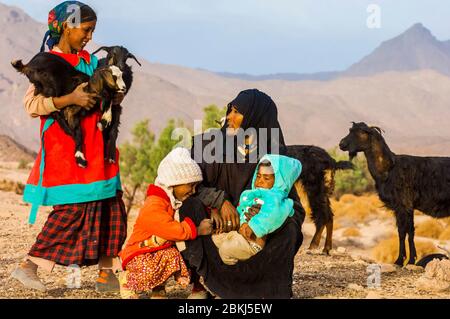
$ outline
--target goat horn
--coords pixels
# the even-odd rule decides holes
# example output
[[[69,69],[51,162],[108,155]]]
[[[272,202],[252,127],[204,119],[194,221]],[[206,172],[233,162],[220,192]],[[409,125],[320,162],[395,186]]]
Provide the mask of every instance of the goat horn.
[[[376,126],[371,126],[369,127],[376,130],[381,134],[382,134],[386,132],[380,128]]]
[[[99,48],[94,52],[91,54],[95,54],[102,50],[104,50],[108,52],[108,54],[111,49],[111,47],[103,46]]]
[[[137,62],[139,66],[142,66],[140,62],[138,60],[132,53],[128,53],[128,58],[132,58],[133,59]]]

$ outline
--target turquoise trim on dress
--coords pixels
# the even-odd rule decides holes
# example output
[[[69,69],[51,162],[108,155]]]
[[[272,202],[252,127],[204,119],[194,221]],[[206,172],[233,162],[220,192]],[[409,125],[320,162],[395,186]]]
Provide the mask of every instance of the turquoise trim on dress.
[[[34,187],[36,187],[35,196],[32,201],[27,201],[32,204],[32,208],[29,217],[29,224],[34,224],[35,223],[39,206],[42,204],[43,198],[45,198],[45,189],[42,188],[43,175],[45,166],[45,157],[44,138],[44,134],[50,127],[54,123],[54,119],[48,118],[45,122],[42,130],[41,137],[42,148],[41,155],[41,161],[39,171],[39,178],[38,185]],[[27,202],[25,199],[25,194],[23,199]]]
[[[47,187],[37,186],[29,184],[25,186],[24,197],[24,202],[32,203],[34,208],[35,204],[45,206],[52,206],[57,205],[82,203],[101,200],[114,197],[116,196],[118,190],[122,191],[120,179],[120,173],[118,175],[109,180],[99,181],[87,184],[75,184]]]

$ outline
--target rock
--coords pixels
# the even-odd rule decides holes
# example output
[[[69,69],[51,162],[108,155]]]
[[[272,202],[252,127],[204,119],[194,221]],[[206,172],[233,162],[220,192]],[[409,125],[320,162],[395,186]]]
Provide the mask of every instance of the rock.
[[[435,291],[439,292],[446,291],[450,291],[450,260],[441,260],[435,259],[428,263],[425,269],[425,274],[418,279],[416,283],[416,287],[421,290],[428,291]]]
[[[406,267],[405,265],[405,269],[412,271],[421,272],[425,270],[422,267],[410,264],[409,263]]]
[[[450,291],[450,282],[447,282],[435,279],[431,279],[427,278],[423,276],[417,280],[416,284],[416,288],[420,290],[429,292],[431,291],[435,292],[439,292]]]
[[[306,254],[311,255],[320,255],[322,254],[322,250],[320,249],[313,249],[309,250],[309,248],[306,252]]]
[[[365,288],[363,286],[356,284],[352,283],[348,285],[347,288],[353,290],[359,291],[363,291]]]
[[[337,250],[338,253],[342,254],[346,253],[346,248],[342,247],[338,247]]]
[[[355,260],[353,263],[357,265],[363,266],[367,266],[368,263],[366,261],[362,260]]]
[[[381,264],[381,272],[384,273],[390,273],[394,272],[398,270],[398,267],[394,265],[388,264]]]

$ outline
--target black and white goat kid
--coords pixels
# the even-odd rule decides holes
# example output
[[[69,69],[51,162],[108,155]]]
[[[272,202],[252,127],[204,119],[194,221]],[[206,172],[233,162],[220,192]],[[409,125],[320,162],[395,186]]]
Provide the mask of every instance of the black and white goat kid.
[[[102,100],[107,101],[111,101],[114,95],[118,93],[124,93],[126,90],[126,85],[122,78],[122,71],[116,66],[106,66],[97,68],[93,75],[90,77],[86,74],[74,69],[72,65],[62,58],[53,54],[44,52],[36,54],[27,65],[24,65],[21,60],[13,61],[12,66],[19,72],[25,75],[35,87],[35,95],[41,94],[47,97],[58,97],[66,95],[72,92],[79,85],[88,81],[88,85],[83,89],[87,92],[94,93],[99,96],[97,104]],[[83,152],[83,141],[82,130],[80,125],[82,117],[86,116],[90,111],[76,105],[64,107],[64,110],[53,112],[51,115],[59,124],[66,134],[70,135],[75,140],[75,156],[77,164],[82,167],[87,167],[87,162]]]
[[[103,133],[105,144],[105,153],[106,159],[114,163],[116,146],[120,122],[120,118],[122,111],[122,105],[113,105],[112,101],[102,106],[103,115],[98,125],[99,128]],[[126,63],[129,58],[134,59],[141,67],[141,64],[134,55],[130,53],[127,49],[121,46],[110,46],[112,47],[102,46],[93,53],[94,54],[102,50],[107,51],[107,56],[99,60],[99,67],[110,66],[116,66],[121,70],[123,79],[127,89],[124,94],[128,93],[132,85],[133,79],[133,75],[132,68]]]

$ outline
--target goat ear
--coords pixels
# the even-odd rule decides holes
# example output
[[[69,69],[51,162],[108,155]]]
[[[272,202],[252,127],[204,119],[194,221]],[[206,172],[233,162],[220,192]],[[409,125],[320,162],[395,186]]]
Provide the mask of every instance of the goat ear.
[[[103,46],[101,47],[92,53],[93,54],[95,54],[102,50],[104,50],[109,53],[110,53],[111,47]]]
[[[128,53],[128,54],[127,58],[131,58],[135,60],[138,64],[139,66],[143,66],[141,64],[137,59],[132,53]]]

